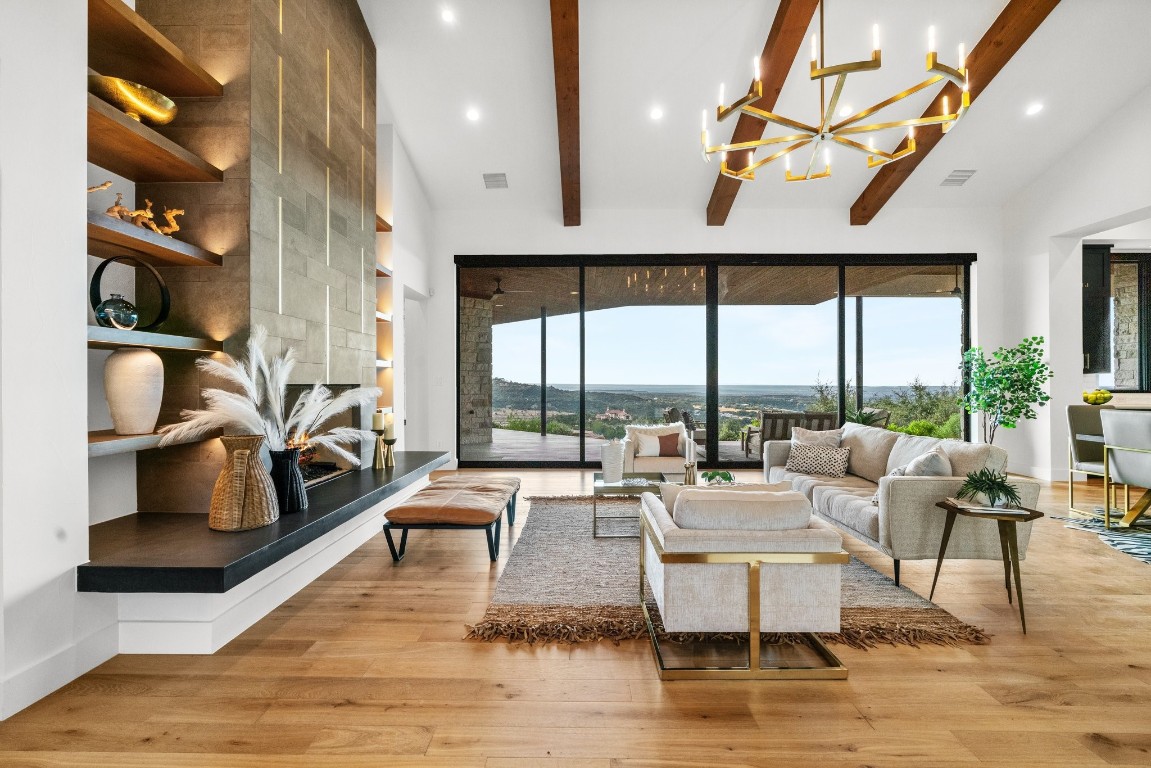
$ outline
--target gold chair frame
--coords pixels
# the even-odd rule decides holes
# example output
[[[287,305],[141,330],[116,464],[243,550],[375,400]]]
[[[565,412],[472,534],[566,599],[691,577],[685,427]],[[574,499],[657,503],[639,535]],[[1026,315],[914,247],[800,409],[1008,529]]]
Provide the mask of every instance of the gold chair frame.
[[[1095,509],[1080,509],[1075,506],[1074,489],[1075,483],[1073,475],[1077,473],[1090,477],[1100,477],[1104,479],[1105,506],[1115,507],[1115,484],[1111,484],[1110,494],[1107,490],[1106,461],[1105,459],[1105,473],[1097,473],[1074,468],[1073,437],[1068,440],[1068,467],[1069,471],[1068,484],[1068,503],[1069,511],[1093,518],[1103,519],[1107,517],[1107,512],[1101,512]],[[1124,487],[1129,499],[1129,487]]]
[[[1116,484],[1111,482],[1110,471],[1110,459],[1112,451],[1122,451],[1145,454],[1151,454],[1151,450],[1106,444],[1104,448],[1104,495],[1105,503],[1104,522],[1107,529],[1112,529],[1111,518],[1112,503],[1107,503],[1112,500]],[[1119,524],[1119,528],[1134,528],[1137,520],[1151,509],[1151,489],[1147,489],[1134,506],[1131,505],[1130,486],[1124,483],[1124,515]]]
[[[849,671],[815,633],[800,633],[824,662],[824,666],[763,667],[761,663],[760,610],[760,565],[767,563],[808,564],[846,564],[851,560],[847,552],[782,552],[760,553],[734,552],[666,552],[652,530],[650,520],[641,515],[639,570],[639,597],[661,680],[733,680],[847,679]],[[648,607],[645,594],[646,572],[646,543],[650,540],[662,564],[702,563],[719,564],[746,564],[749,629],[748,667],[667,667]]]

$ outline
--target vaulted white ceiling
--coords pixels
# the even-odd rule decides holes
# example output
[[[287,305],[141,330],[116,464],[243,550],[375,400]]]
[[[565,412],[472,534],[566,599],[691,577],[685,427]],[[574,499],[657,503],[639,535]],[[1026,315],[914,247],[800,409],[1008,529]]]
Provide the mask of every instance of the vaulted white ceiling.
[[[378,47],[380,122],[393,122],[436,209],[484,210],[508,208],[550,211],[560,210],[560,186],[549,6],[541,0],[359,0]],[[779,2],[768,0],[580,0],[581,207],[585,209],[704,209],[719,166],[702,162],[699,147],[700,110],[714,111],[720,82],[725,82],[729,102],[750,83],[752,57],[761,52]],[[1008,199],[1151,83],[1151,67],[1146,64],[1146,31],[1151,28],[1151,3],[1146,0],[1063,0],[889,203],[890,208],[994,206]],[[941,61],[955,65],[957,44],[972,48],[1006,4],[1006,0],[829,0],[826,9],[826,47],[828,64],[869,57],[872,23],[880,24],[883,69],[850,77],[843,102],[860,109],[923,80],[928,25],[936,25]],[[872,176],[862,155],[841,149],[833,158],[832,179],[785,185],[782,165],[764,167],[742,188],[734,209],[837,207],[846,213]],[[775,112],[806,122],[818,120],[818,87],[807,78],[807,44],[789,74]],[[891,108],[891,120],[918,116],[930,99],[925,93]],[[938,186],[953,169],[975,169],[977,174],[962,188]],[[506,172],[508,190],[484,190],[482,173]],[[711,127],[712,140],[729,139],[734,119]],[[1025,107],[1037,101],[1045,107],[1038,115],[1025,116]],[[653,122],[649,112],[658,105],[664,118]],[[456,15],[451,25],[441,19],[444,8]],[[479,109],[479,121],[467,120],[468,108]],[[898,135],[877,143],[893,149]]]

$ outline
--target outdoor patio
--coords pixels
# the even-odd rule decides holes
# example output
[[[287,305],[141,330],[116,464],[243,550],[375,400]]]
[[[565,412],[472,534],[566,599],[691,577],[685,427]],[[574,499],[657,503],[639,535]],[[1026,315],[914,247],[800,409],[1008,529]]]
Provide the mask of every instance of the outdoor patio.
[[[522,461],[526,462],[579,461],[579,436],[543,435],[535,433],[502,429],[492,429],[493,442],[489,444],[473,444],[461,446],[461,461]],[[725,441],[720,443],[720,461],[747,461],[737,441]],[[600,445],[604,442],[601,438],[584,438],[588,461],[598,461]],[[697,456],[702,461],[705,453],[703,446],[697,446]]]

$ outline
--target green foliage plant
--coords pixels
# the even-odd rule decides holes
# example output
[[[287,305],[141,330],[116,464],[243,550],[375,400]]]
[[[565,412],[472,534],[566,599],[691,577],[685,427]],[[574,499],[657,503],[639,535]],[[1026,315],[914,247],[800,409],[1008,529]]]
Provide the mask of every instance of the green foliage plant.
[[[709,484],[720,482],[725,483],[734,483],[734,477],[729,471],[708,470],[700,473],[700,476]]]
[[[1053,377],[1052,371],[1043,360],[1043,336],[1034,336],[1023,339],[1016,347],[1000,347],[987,359],[981,347],[973,347],[965,352],[962,365],[964,379],[969,383],[970,391],[960,401],[967,413],[980,413],[983,439],[992,444],[998,427],[1015,428],[1019,421],[1037,418],[1036,406],[1042,407],[1051,399],[1044,389],[1045,383]]]
[[[979,493],[987,498],[988,504],[995,506],[1001,499],[1006,505],[1019,506],[1021,500],[1016,487],[1007,482],[1007,475],[988,468],[984,468],[977,471],[968,473],[965,481],[956,494],[957,498],[977,500]]]

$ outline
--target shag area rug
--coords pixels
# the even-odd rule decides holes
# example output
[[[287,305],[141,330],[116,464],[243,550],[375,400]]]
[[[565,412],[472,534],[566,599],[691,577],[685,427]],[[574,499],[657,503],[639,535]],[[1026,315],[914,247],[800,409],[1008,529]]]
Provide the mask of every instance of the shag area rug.
[[[607,639],[615,641],[646,636],[647,630],[638,598],[638,564],[639,542],[637,538],[592,538],[592,497],[533,497],[523,530],[513,549],[482,621],[469,628],[467,637],[488,641],[580,643]],[[864,649],[881,644],[917,646],[921,644],[980,644],[988,641],[982,630],[957,619],[945,610],[854,558],[842,570],[841,633],[819,635],[825,641]],[[600,499],[600,516],[638,513],[639,501],[634,499]],[[764,642],[792,642],[792,637],[763,633]],[[654,609],[654,601],[648,600],[649,610]]]
[[[1145,563],[1151,564],[1151,528],[1117,528],[1107,529],[1101,519],[1091,518],[1076,518],[1053,516],[1052,517],[1065,523],[1065,528],[1084,531],[1097,534],[1101,541],[1112,548],[1131,556]],[[1115,512],[1112,517],[1115,521],[1115,514],[1122,518],[1122,513]]]

